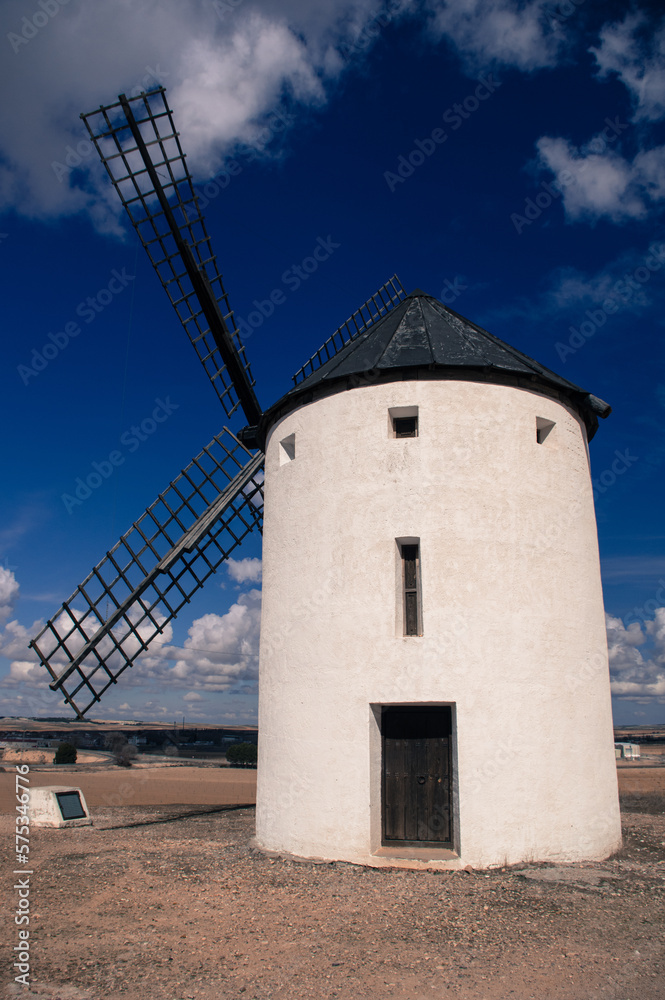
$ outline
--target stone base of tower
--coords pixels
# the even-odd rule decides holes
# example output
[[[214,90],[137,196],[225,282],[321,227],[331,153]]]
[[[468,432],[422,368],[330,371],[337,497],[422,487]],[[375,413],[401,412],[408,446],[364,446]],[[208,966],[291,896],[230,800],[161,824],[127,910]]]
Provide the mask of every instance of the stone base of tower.
[[[496,863],[483,866],[476,865],[456,856],[437,857],[435,852],[419,851],[420,856],[403,856],[390,851],[382,851],[364,857],[338,858],[296,855],[284,850],[279,851],[266,848],[254,836],[249,843],[249,847],[271,858],[277,858],[295,863],[312,864],[328,864],[338,861],[365,867],[399,869],[415,871],[429,871],[433,870],[448,871],[494,869],[506,866],[506,863]],[[580,859],[576,862],[565,859],[558,860],[551,858],[544,859],[545,863],[571,864],[604,860],[621,848],[622,843],[620,838],[614,849],[597,857]],[[540,863],[536,860],[530,858],[511,862],[511,865]],[[452,852],[439,852],[448,855]]]
[[[250,848],[257,850],[268,856],[291,861],[295,863],[328,864],[334,861],[342,861],[367,867],[386,868],[399,868],[411,870],[459,870],[465,867],[464,862],[451,851],[431,852],[421,851],[422,857],[399,856],[391,852],[384,854],[380,852],[362,859],[357,859],[351,862],[347,859],[295,855],[287,851],[277,851],[264,847],[254,836],[249,843]],[[440,857],[433,856],[437,853],[445,856]]]
[[[548,856],[542,859],[533,857],[483,864],[475,864],[470,860],[456,856],[453,852],[430,852],[419,850],[412,853],[420,856],[406,856],[412,852],[395,853],[389,850],[382,850],[374,854],[349,857],[307,856],[294,854],[286,850],[276,850],[263,846],[256,837],[251,839],[249,846],[269,856],[298,863],[327,864],[337,861],[372,868],[396,868],[408,870],[435,870],[448,871],[494,869],[510,865],[542,863],[573,863],[600,861],[605,860],[621,848],[622,842],[620,836],[612,850],[607,850],[596,856],[573,859]],[[445,854],[445,857],[438,857],[437,853]]]

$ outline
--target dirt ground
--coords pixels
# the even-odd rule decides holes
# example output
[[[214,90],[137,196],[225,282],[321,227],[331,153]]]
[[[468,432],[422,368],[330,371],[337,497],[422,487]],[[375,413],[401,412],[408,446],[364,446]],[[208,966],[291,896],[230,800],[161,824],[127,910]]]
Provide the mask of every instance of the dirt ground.
[[[665,769],[620,770],[626,844],[620,854],[605,862],[568,865],[529,865],[487,872],[447,872],[370,869],[342,863],[299,863],[261,854],[247,846],[253,831],[254,809],[197,803],[205,782],[189,777],[190,805],[101,805],[94,809],[95,827],[33,831],[31,847],[31,987],[13,984],[11,950],[17,929],[12,922],[14,901],[5,905],[4,996],[45,1000],[349,1000],[425,1000],[442,997],[460,1000],[661,1000],[665,995],[663,902],[665,895]],[[15,870],[10,833],[14,818],[6,813],[0,820],[6,872]]]
[[[184,804],[191,805],[254,804],[256,795],[256,770],[246,769],[185,766],[135,767],[127,769],[110,765],[105,768],[97,768],[93,771],[72,767],[30,772],[30,786],[34,788],[55,785],[67,785],[80,788],[91,811],[103,806],[142,806]],[[15,773],[9,770],[0,774],[0,814],[13,812],[15,804]]]

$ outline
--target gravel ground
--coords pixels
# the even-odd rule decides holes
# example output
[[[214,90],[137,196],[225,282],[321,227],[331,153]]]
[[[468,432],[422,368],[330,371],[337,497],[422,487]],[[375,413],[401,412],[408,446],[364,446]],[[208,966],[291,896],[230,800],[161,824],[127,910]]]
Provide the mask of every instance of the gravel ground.
[[[665,996],[663,901],[665,894],[665,800],[630,798],[624,812],[625,846],[621,854],[606,862],[569,865],[532,865],[487,872],[447,872],[370,869],[342,863],[301,863],[263,855],[247,846],[253,831],[253,808],[131,807],[97,809],[94,828],[32,831],[31,987],[13,984],[11,949],[18,930],[11,921],[14,901],[5,906],[4,997],[47,1000],[302,1000],[306,998],[427,1000],[441,996],[490,1000],[581,1000],[598,997],[620,1000],[662,1000]],[[4,844],[10,844],[11,816],[0,817]],[[13,871],[13,855],[7,850],[5,871]]]

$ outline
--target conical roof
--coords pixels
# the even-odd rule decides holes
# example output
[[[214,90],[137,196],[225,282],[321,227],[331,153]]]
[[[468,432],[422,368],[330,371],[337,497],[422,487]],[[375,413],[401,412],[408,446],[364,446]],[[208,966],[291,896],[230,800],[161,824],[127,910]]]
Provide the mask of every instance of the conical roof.
[[[435,298],[418,289],[409,295],[386,315],[345,345],[339,352],[310,374],[268,411],[266,427],[289,410],[321,395],[363,384],[357,377],[372,372],[372,382],[422,378],[464,379],[517,385],[558,397],[564,397],[576,407],[585,421],[590,439],[597,428],[597,417],[609,416],[610,406],[587,391],[560,376],[451,309]]]

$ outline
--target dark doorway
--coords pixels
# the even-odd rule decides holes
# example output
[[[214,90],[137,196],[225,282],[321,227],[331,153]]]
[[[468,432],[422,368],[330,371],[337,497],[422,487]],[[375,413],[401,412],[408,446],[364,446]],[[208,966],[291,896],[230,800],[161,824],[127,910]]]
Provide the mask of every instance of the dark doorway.
[[[452,714],[450,706],[434,707],[396,706],[383,708],[382,715],[382,838],[385,844],[434,844],[443,848],[453,848],[452,799]]]

